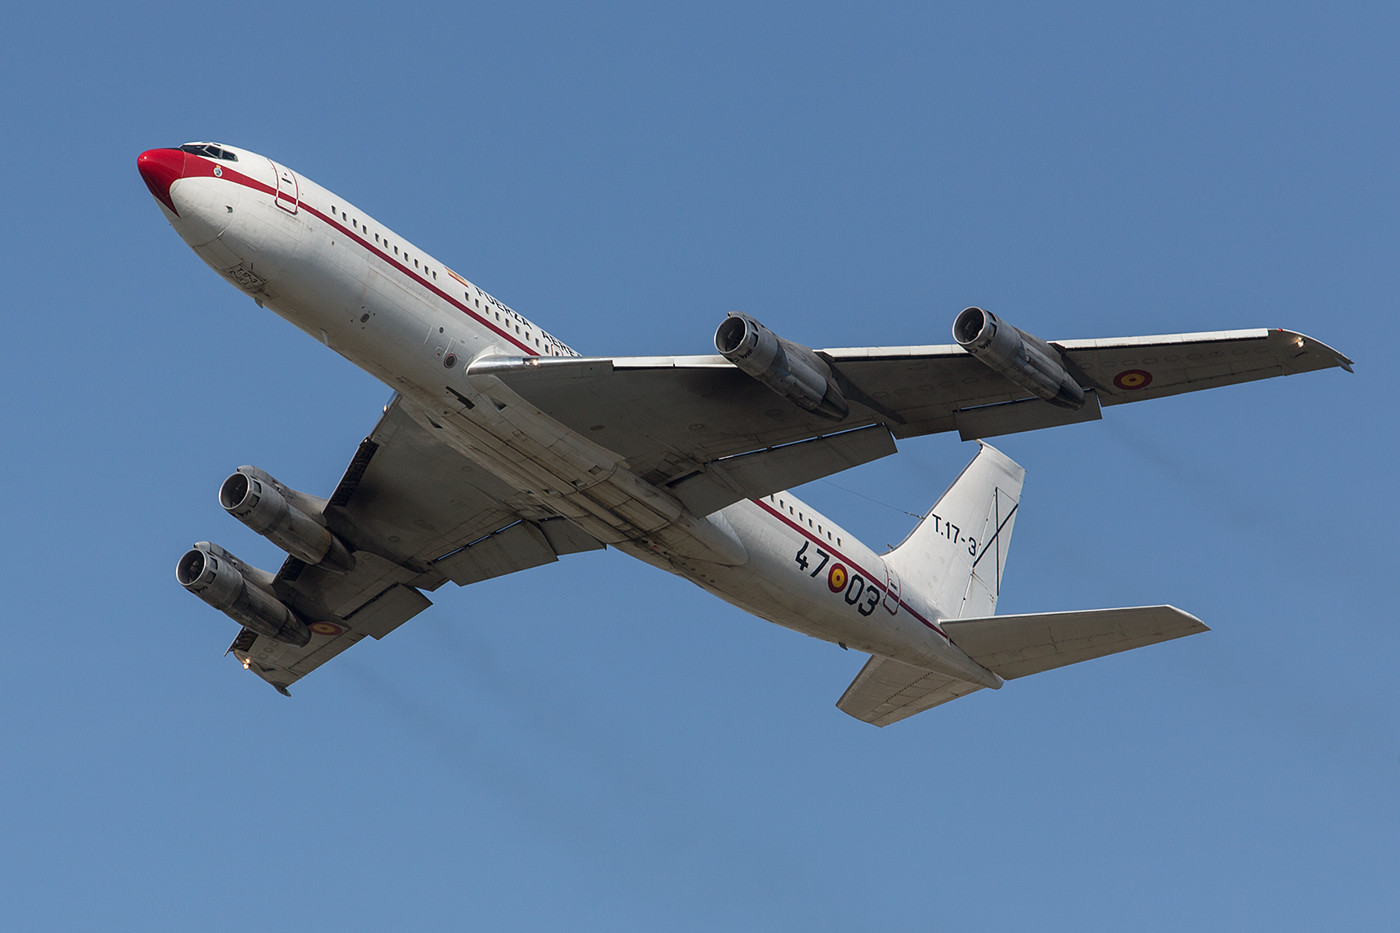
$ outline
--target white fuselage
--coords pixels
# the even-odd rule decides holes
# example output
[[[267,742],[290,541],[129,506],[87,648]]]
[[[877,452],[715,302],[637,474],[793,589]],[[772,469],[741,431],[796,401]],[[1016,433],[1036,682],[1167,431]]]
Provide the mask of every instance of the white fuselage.
[[[473,377],[469,364],[485,357],[578,356],[575,351],[339,196],[256,153],[224,146],[238,158],[230,163],[189,153],[162,206],[176,231],[207,263],[237,287],[408,398],[450,446],[506,481],[519,494],[507,504],[525,517],[566,517],[606,544],[681,576],[757,616],[815,637],[979,682],[989,676],[948,641],[938,624],[939,612],[920,594],[918,581],[898,581],[878,555],[788,492],[736,503],[708,516],[694,516],[666,491],[632,473],[627,463],[539,411],[491,376]]]

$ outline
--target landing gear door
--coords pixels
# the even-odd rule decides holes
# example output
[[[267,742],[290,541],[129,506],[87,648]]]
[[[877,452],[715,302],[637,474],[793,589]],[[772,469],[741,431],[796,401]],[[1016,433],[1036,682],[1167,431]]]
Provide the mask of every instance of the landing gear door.
[[[886,564],[887,583],[883,601],[884,606],[890,614],[897,614],[900,601],[900,581],[896,572]]]
[[[278,207],[292,214],[296,214],[299,207],[299,181],[295,173],[289,169],[270,160],[276,179],[276,187],[275,198]]]

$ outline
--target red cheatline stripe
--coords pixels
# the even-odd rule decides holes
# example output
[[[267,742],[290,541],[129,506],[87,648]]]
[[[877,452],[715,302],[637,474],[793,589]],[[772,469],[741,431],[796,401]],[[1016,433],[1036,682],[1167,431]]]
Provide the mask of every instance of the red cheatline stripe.
[[[299,206],[381,258],[447,302],[532,356],[541,355],[539,351],[522,342],[474,310],[445,292],[339,222],[302,200]],[[883,596],[888,596],[888,589],[860,565],[796,523],[774,508],[758,500],[749,500],[791,528],[825,549],[831,550],[833,555],[860,572],[866,582],[880,590]],[[219,166],[222,170],[220,178],[277,197],[276,189],[230,168]],[[214,177],[215,163],[202,157],[193,156],[186,161],[185,177]],[[937,625],[925,618],[899,597],[897,604],[918,621],[947,640],[948,636]],[[448,270],[454,279],[459,278]]]
[[[859,572],[869,585],[873,585],[884,594],[889,595],[886,585],[877,582],[873,576],[860,565],[822,539],[812,533],[774,507],[760,500],[752,499],[753,503],[814,543],[831,552],[833,556]],[[897,603],[915,619],[948,641],[948,637],[939,626],[925,618],[900,597]]]
[[[444,300],[531,356],[541,355],[540,351],[523,342],[461,301],[450,295],[359,235],[336,220],[301,200],[299,206],[390,264]],[[228,167],[217,165],[221,170],[220,180],[233,182],[263,193],[279,196],[276,189]],[[217,163],[205,158],[190,154],[187,159],[184,177],[216,177],[213,170]]]

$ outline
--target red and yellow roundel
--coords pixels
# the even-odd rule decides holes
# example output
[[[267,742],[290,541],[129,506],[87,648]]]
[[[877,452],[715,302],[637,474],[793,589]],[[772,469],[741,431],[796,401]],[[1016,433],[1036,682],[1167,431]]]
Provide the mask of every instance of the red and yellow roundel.
[[[849,576],[847,569],[841,564],[837,563],[830,569],[828,577],[828,586],[831,591],[835,593],[843,592],[848,582]]]
[[[1137,369],[1130,369],[1119,373],[1113,378],[1113,383],[1117,388],[1130,391],[1146,388],[1152,381],[1153,377],[1149,372]]]
[[[344,631],[342,627],[334,623],[326,621],[320,621],[309,624],[308,628],[315,634],[329,636],[335,636],[340,634]]]

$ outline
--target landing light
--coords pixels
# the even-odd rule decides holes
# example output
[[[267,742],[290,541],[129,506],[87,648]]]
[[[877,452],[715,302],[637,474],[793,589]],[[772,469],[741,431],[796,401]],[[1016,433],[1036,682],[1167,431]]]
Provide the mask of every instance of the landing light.
[[[1295,339],[1296,346],[1300,349],[1303,349],[1305,344],[1304,338],[1300,336]]]
[[[243,669],[247,670],[251,668],[250,667],[251,662],[250,658],[243,658],[242,663]]]

